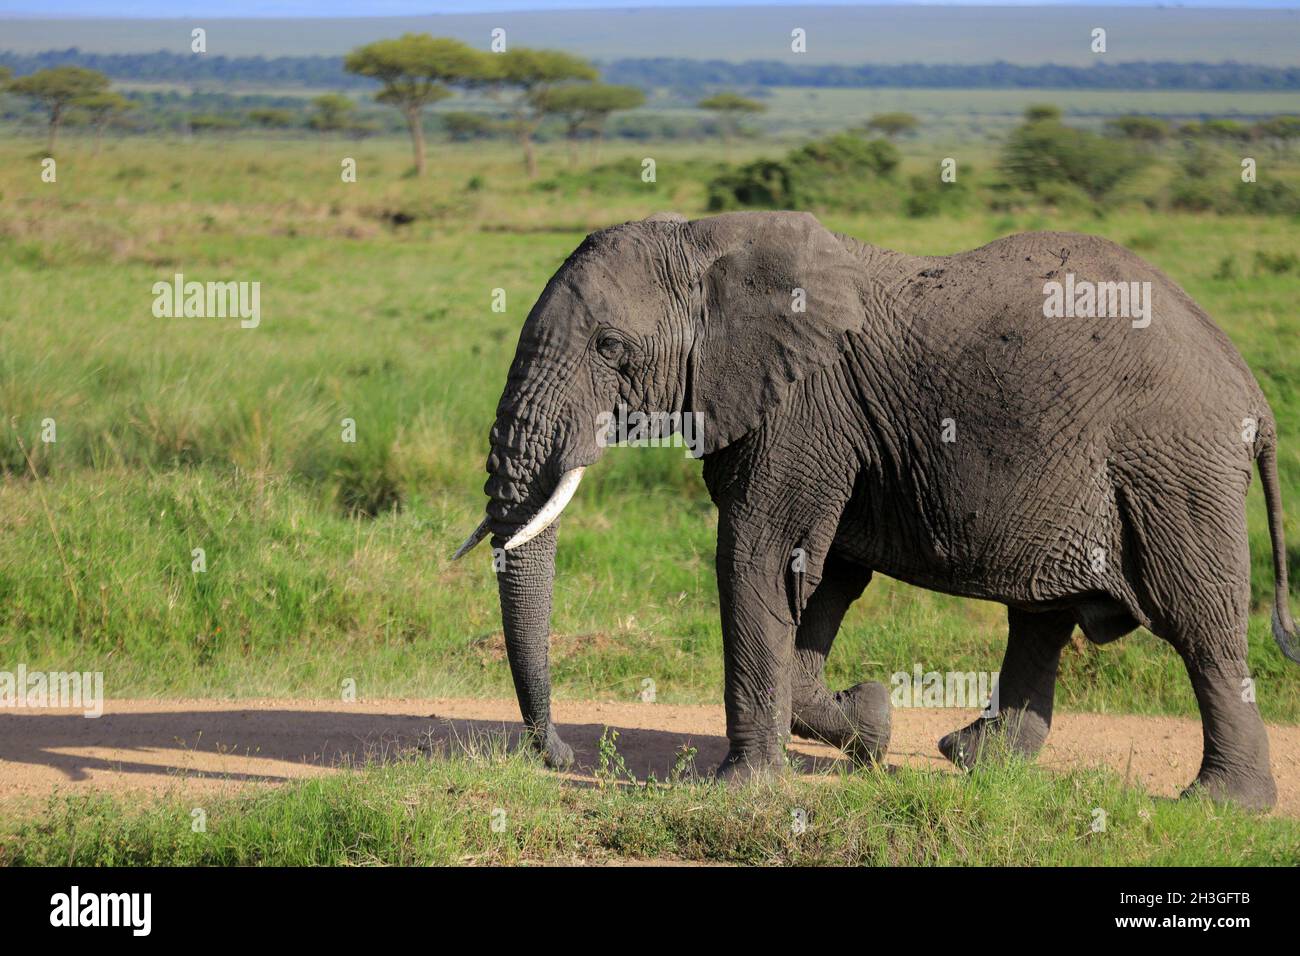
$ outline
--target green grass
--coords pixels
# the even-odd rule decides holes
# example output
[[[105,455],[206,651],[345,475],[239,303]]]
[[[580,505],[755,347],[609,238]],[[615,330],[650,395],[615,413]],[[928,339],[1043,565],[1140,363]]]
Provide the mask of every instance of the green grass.
[[[401,141],[231,142],[214,151],[199,144],[111,143],[98,158],[76,141],[60,149],[58,184],[39,181],[39,150],[29,141],[0,146],[0,615],[0,667],[104,670],[108,695],[336,696],[341,679],[354,678],[362,696],[510,693],[492,575],[485,553],[453,566],[448,557],[481,516],[486,438],[520,325],[546,279],[589,229],[667,208],[700,215],[714,145],[609,147],[607,160],[658,158],[656,188],[585,188],[580,176],[562,176],[563,148],[543,150],[543,189],[524,180],[513,148],[434,148],[427,180],[402,178],[409,159]],[[722,677],[713,564],[714,515],[695,463],[673,449],[614,449],[592,471],[563,522],[554,626],[556,695],[631,700],[648,676],[664,702],[720,702]],[[1253,367],[1277,413],[1293,568],[1300,568],[1300,361],[1294,272],[1258,272],[1254,256],[1300,251],[1294,219],[1156,213],[1121,198],[1105,215],[1044,209],[915,220],[896,213],[821,216],[828,226],[909,253],[950,253],[1023,229],[1061,228],[1099,233],[1135,248],[1170,274],[1217,318]],[[997,670],[1006,638],[1001,608],[937,595],[878,579],[848,617],[829,669],[838,686],[902,670]],[[1196,706],[1179,660],[1163,643],[1142,632],[1101,649],[1082,644],[1067,652],[1057,701],[1065,708],[1193,715]],[[1250,659],[1267,719],[1300,721],[1300,669],[1286,665],[1267,634],[1272,582],[1262,505],[1256,488],[1248,508],[1255,580]],[[243,331],[233,319],[154,319],[151,286],[180,270],[189,278],[262,282],[262,327]],[[339,182],[339,157],[358,158],[360,182]],[[930,158],[905,143],[906,169],[924,168]],[[57,421],[57,443],[39,441],[44,418]],[[357,443],[341,441],[341,419],[356,420]],[[207,572],[191,572],[191,551],[205,549]],[[491,311],[493,288],[506,289],[506,312]],[[16,437],[32,452],[39,483],[31,478]],[[1218,278],[1225,255],[1236,261],[1236,278]],[[410,226],[391,225],[394,210],[415,216]],[[764,147],[745,143],[737,161]]]
[[[213,799],[167,797],[141,808],[104,796],[55,796],[40,816],[0,821],[0,865],[478,865],[642,859],[765,865],[1295,865],[1300,862],[1300,821],[1258,818],[1201,801],[1153,799],[1109,771],[1082,769],[1059,775],[1016,762],[964,776],[917,770],[784,780],[738,791],[692,781],[691,769],[671,783],[619,782],[608,772],[595,787],[573,787],[521,754],[505,754],[498,742],[479,741],[458,757],[431,761],[418,755],[242,796]]]

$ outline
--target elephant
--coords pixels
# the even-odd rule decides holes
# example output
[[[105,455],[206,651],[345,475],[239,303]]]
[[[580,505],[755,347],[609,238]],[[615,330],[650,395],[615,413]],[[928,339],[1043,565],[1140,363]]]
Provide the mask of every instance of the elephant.
[[[1143,626],[1173,646],[1185,664],[1202,718],[1203,758],[1190,792],[1262,810],[1276,803],[1265,727],[1246,683],[1250,570],[1244,501],[1257,464],[1267,506],[1274,575],[1273,636],[1287,658],[1300,663],[1300,644],[1290,612],[1274,415],[1243,359],[1209,316],[1169,278],[1130,251],[1097,236],[1062,232],[1019,233],[952,256],[920,257],[879,248],[831,231],[805,212],[734,212],[694,220],[663,213],[589,235],[551,278],[525,321],[490,433],[486,516],[455,556],[488,537],[504,562],[497,575],[507,654],[528,740],[554,769],[574,759],[551,720],[548,648],[558,517],[604,449],[598,424],[616,408],[699,416],[703,479],[718,512],[716,563],[724,654],[727,755],[715,775],[732,784],[781,773],[791,734],[838,746],[859,766],[881,762],[890,739],[891,703],[884,684],[868,681],[835,693],[825,685],[824,666],[843,617],[876,572],[936,592],[1006,605],[1009,637],[997,683],[997,708],[939,741],[941,752],[964,769],[1014,753],[1031,760],[1049,735],[1060,655],[1077,625],[1089,641],[1102,645]]]

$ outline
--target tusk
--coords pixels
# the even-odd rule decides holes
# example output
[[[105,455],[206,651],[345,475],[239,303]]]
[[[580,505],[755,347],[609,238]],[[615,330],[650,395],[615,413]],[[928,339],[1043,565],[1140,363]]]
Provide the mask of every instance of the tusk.
[[[586,467],[578,467],[565,472],[548,500],[526,525],[507,541],[503,549],[510,550],[528,542],[544,531],[555,521],[572,498],[581,480]]]
[[[453,561],[457,560],[477,546],[490,532],[489,523],[489,519],[485,517],[481,523],[471,535],[466,540],[455,553],[452,558]]]

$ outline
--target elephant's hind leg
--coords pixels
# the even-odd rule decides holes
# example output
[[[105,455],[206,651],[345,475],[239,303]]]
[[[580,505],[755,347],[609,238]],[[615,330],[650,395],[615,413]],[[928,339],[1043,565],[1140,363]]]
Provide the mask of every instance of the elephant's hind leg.
[[[946,735],[938,744],[940,751],[958,766],[969,768],[994,753],[990,745],[996,736],[1009,752],[1032,758],[1042,747],[1050,730],[1057,673],[1061,652],[1070,639],[1075,623],[1074,611],[1066,609],[1032,612],[1009,607],[1009,639],[996,689],[997,714],[979,718],[964,728]]]
[[[871,578],[871,570],[831,557],[826,560],[822,579],[805,607],[797,632],[792,687],[792,732],[798,736],[822,741],[842,749],[857,765],[869,765],[882,761],[887,750],[891,731],[891,707],[888,690],[879,682],[862,682],[845,691],[831,692],[824,683],[824,665],[844,616],[850,606],[862,593]]]
[[[1182,795],[1187,796],[1203,793],[1215,800],[1234,803],[1248,810],[1269,810],[1277,803],[1277,790],[1270,768],[1268,737],[1253,695],[1247,691],[1251,686],[1245,654],[1245,629],[1243,625],[1240,638],[1240,653],[1202,657],[1180,647],[1200,709],[1203,735],[1203,758],[1197,777]]]
[[[1271,771],[1267,733],[1255,701],[1247,660],[1248,594],[1243,583],[1239,595],[1226,596],[1208,588],[1188,597],[1186,604],[1169,617],[1155,622],[1153,629],[1176,649],[1184,661],[1201,713],[1204,751],[1198,775],[1182,796],[1202,793],[1218,801],[1231,802],[1250,810],[1268,810],[1274,806],[1278,795]]]
[[[1149,487],[1131,497],[1130,518],[1148,549],[1135,588],[1148,611],[1151,631],[1171,644],[1184,661],[1201,712],[1204,752],[1198,775],[1184,795],[1201,794],[1256,810],[1270,809],[1276,802],[1276,787],[1270,768],[1268,736],[1254,697],[1247,658],[1250,593],[1250,559],[1244,515],[1245,476],[1207,469],[1180,483],[1164,482],[1157,491]],[[1213,494],[1218,489],[1231,489],[1231,494]]]

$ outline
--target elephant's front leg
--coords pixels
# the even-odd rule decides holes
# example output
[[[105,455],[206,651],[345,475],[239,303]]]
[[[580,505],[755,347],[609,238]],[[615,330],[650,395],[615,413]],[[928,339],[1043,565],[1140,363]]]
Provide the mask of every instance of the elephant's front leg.
[[[781,555],[740,555],[719,546],[718,572],[724,651],[726,724],[730,750],[717,772],[717,777],[734,783],[778,773],[785,767],[784,749],[791,725],[791,667],[795,625],[790,613],[789,594]]]
[[[761,512],[733,502],[720,504],[717,566],[724,649],[726,722],[730,749],[717,774],[730,782],[779,773],[785,766],[785,748],[791,732],[793,663],[796,629],[805,604],[818,585],[839,513],[836,502],[823,498],[799,500],[797,493],[763,495],[751,485],[748,500],[777,501],[777,507]]]
[[[891,703],[888,689],[879,682],[866,681],[844,691],[831,692],[824,682],[824,666],[845,614],[870,581],[872,572],[868,569],[830,556],[825,563],[821,580],[805,607],[798,626],[794,656],[792,682],[793,733],[802,737],[819,740],[841,749],[859,766],[871,766],[883,760],[888,748],[891,730]]]

